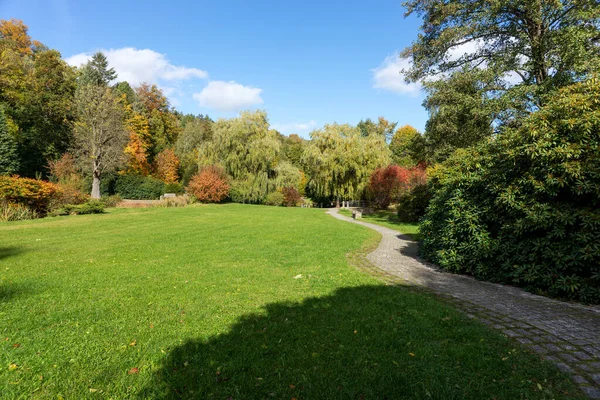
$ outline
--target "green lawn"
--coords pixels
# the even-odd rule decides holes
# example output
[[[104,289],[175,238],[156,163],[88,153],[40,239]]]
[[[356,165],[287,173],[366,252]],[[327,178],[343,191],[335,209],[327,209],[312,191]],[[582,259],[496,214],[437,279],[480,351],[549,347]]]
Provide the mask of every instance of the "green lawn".
[[[76,216],[0,224],[0,398],[94,399],[153,398],[244,399],[360,399],[408,398],[466,399],[571,398],[580,396],[568,378],[506,338],[469,319],[430,296],[401,287],[388,286],[348,263],[346,255],[379,239],[373,231],[335,219],[316,209],[297,209],[232,204],[181,208],[117,209],[103,215]]]
[[[380,210],[375,212],[372,214],[363,214],[362,221],[376,224],[396,230],[416,240],[418,237],[418,223],[407,223],[399,221],[395,212],[386,210]],[[338,212],[345,216],[352,217],[352,211],[343,209]]]

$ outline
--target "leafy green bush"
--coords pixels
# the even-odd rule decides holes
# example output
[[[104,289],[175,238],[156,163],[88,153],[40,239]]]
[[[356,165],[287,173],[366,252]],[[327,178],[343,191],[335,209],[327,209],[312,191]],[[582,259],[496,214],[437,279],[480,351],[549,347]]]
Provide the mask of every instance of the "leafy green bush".
[[[266,197],[264,201],[264,204],[272,206],[280,206],[283,204],[284,200],[284,195],[280,192],[270,192]]]
[[[426,210],[431,198],[431,195],[427,185],[423,183],[415,186],[409,190],[400,194],[398,198],[397,210],[398,220],[402,222],[418,222],[425,214]]]
[[[164,187],[164,193],[173,193],[178,195],[182,195],[185,191],[183,185],[180,183],[166,183]]]
[[[539,111],[526,120],[520,128],[507,131],[475,148],[458,151],[431,175],[432,200],[420,228],[422,239],[420,251],[424,257],[453,272],[465,272],[487,280],[515,284],[539,293],[596,303],[600,302],[600,84],[598,80],[591,80],[561,90]]]
[[[123,198],[125,199],[140,200],[152,200],[157,199],[164,193],[165,185],[162,181],[156,179],[149,176],[135,175],[121,175],[116,179],[115,186],[115,192]]]
[[[82,204],[76,205],[66,205],[59,209],[55,210],[50,213],[51,216],[78,215],[91,214],[95,214],[104,213],[104,205],[102,201],[98,200],[90,200],[87,202]]]
[[[109,208],[114,207],[118,204],[123,200],[120,195],[113,195],[109,196],[103,196],[100,200],[104,206],[104,207]]]
[[[6,201],[0,201],[0,221],[5,222],[9,221],[13,221],[28,220],[38,218],[39,216],[37,212],[31,208],[23,204],[13,203]]]

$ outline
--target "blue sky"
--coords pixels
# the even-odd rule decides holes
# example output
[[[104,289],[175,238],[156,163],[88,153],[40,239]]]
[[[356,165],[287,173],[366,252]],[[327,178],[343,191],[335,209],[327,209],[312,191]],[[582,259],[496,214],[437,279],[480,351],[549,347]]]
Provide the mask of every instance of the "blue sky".
[[[418,85],[405,85],[399,73],[403,65],[396,55],[416,38],[420,22],[414,17],[405,19],[400,0],[365,0],[278,0],[150,1],[0,0],[0,19],[21,18],[28,26],[32,37],[61,52],[65,59],[72,64],[84,62],[88,54],[103,49],[122,78],[138,83],[145,80],[155,83],[165,90],[171,102],[178,110],[195,114],[207,114],[214,118],[235,116],[240,109],[262,108],[267,111],[272,125],[286,134],[296,132],[306,137],[313,128],[332,122],[356,124],[360,119],[382,117],[422,129],[428,116],[422,106],[423,96]]]

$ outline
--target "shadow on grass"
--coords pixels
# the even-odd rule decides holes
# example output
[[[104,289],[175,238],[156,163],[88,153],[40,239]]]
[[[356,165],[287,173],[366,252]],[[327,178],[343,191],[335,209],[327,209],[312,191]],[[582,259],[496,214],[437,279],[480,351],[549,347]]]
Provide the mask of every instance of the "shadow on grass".
[[[2,260],[9,257],[15,256],[21,254],[26,250],[20,247],[16,247],[12,246],[14,247],[0,247],[0,260]]]
[[[329,296],[308,299],[301,303],[275,303],[265,306],[264,313],[244,315],[228,332],[206,340],[190,340],[172,349],[153,379],[153,384],[141,390],[140,398],[255,399],[362,399],[437,398],[441,399],[522,398],[538,398],[542,395],[536,387],[536,382],[543,382],[544,388],[557,398],[573,398],[563,394],[572,388],[567,378],[531,354],[513,350],[515,344],[482,326],[467,319],[452,309],[425,295],[399,287],[387,286],[363,286],[340,289]]]

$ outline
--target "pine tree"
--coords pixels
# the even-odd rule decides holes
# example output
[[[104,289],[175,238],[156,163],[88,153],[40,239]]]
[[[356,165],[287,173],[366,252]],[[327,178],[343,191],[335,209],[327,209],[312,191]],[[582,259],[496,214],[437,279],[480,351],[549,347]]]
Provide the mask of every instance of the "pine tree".
[[[6,118],[2,109],[0,109],[0,175],[7,174],[12,174],[17,172],[19,168],[19,162],[17,144],[15,140],[10,135]]]
[[[108,62],[105,55],[101,52],[98,52],[93,55],[91,60],[82,67],[81,84],[93,84],[99,86],[106,86],[117,78],[117,75],[114,68],[109,68]]]

